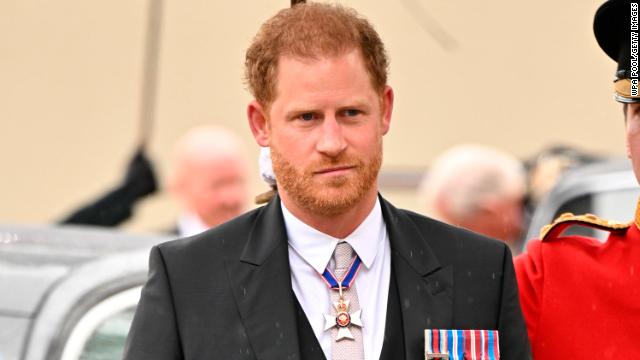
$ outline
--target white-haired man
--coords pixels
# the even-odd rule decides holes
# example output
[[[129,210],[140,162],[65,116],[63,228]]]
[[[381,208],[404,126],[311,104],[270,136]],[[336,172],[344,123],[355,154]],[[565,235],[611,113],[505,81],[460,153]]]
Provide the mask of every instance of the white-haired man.
[[[420,198],[427,214],[442,221],[474,231],[504,241],[514,249],[514,245],[520,237],[523,225],[523,201],[526,189],[525,173],[521,162],[512,155],[484,145],[466,144],[453,147],[438,156],[425,174],[420,187]]]
[[[248,182],[249,175],[246,151],[240,139],[231,131],[225,128],[216,126],[200,126],[190,130],[180,139],[174,151],[172,171],[168,183],[168,189],[180,208],[176,231],[178,235],[184,237],[194,235],[223,223],[241,214],[247,208],[249,195]]]

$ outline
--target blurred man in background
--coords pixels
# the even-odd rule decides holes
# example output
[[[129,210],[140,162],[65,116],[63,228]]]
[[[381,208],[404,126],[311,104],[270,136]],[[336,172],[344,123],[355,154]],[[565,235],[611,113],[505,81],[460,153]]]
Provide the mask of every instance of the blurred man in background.
[[[213,126],[203,126],[192,129],[179,140],[174,150],[172,168],[168,181],[168,190],[180,209],[177,223],[169,232],[182,237],[193,235],[232,219],[246,210],[249,195],[248,182],[249,171],[246,150],[236,134],[225,128]],[[132,216],[137,203],[157,191],[157,182],[152,163],[141,148],[136,153],[128,165],[124,179],[119,184],[97,199],[76,210],[61,221],[60,224],[84,225],[114,227],[120,225]]]
[[[524,168],[518,159],[504,152],[482,145],[469,144],[453,147],[439,156],[424,176],[420,188],[420,197],[427,214],[444,222],[465,228],[506,242],[514,252],[523,228],[523,200],[526,188]]]
[[[180,139],[174,151],[172,172],[169,179],[168,186],[171,195],[180,207],[181,213],[178,219],[175,233],[182,237],[196,234],[227,221],[241,214],[246,208],[249,196],[248,181],[249,171],[246,151],[242,143],[234,133],[222,127],[202,126],[191,130]]]
[[[632,222],[624,223],[601,219],[591,214],[582,215],[564,214],[541,230],[540,240],[530,241],[526,253],[516,258],[515,265],[520,291],[520,300],[525,317],[534,357],[540,359],[640,359],[640,343],[637,336],[640,331],[640,275],[637,268],[640,261],[640,208]],[[640,180],[640,96],[633,93],[632,85],[638,81],[638,74],[633,74],[631,62],[634,47],[637,71],[638,31],[638,3],[627,0],[609,0],[595,12],[594,30],[599,46],[619,65],[614,82],[615,99],[623,104],[625,119],[627,154],[631,160],[636,178]],[[610,231],[610,235],[604,244],[594,238],[576,235],[563,235],[564,230],[573,225]]]

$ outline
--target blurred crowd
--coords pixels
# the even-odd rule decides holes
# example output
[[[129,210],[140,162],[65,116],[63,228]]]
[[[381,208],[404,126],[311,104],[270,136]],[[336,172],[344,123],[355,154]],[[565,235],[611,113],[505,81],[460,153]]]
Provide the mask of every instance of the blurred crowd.
[[[551,146],[524,160],[518,158],[506,151],[482,144],[458,144],[444,151],[428,164],[415,191],[420,207],[418,211],[437,220],[504,241],[516,255],[521,251],[531,216],[536,207],[565,171],[600,160],[604,157],[567,146]],[[174,225],[168,224],[163,232],[181,237],[193,235],[221,224],[239,215],[252,206],[250,199],[254,198],[249,186],[252,167],[247,150],[234,132],[221,126],[202,126],[191,129],[179,139],[173,151],[171,162],[171,171],[166,181],[159,181],[151,161],[143,149],[138,149],[130,161],[120,184],[61,219],[60,224],[90,225],[111,227],[121,225],[133,216],[135,205],[140,201],[159,192],[159,183],[166,183],[165,189],[180,211]],[[255,196],[257,205],[268,201],[273,190]],[[270,188],[276,184],[262,170],[261,176]],[[258,161],[264,166],[264,152]],[[270,161],[267,150],[266,161]]]

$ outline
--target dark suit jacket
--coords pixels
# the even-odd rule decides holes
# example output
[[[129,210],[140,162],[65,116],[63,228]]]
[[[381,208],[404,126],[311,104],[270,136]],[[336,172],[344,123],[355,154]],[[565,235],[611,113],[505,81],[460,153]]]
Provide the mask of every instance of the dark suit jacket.
[[[269,360],[304,359],[305,354],[300,354],[291,284],[286,231],[279,200],[277,196],[267,206],[254,210],[218,227],[193,237],[161,244],[151,250],[149,276],[133,321],[125,349],[125,359],[225,359],[246,359]],[[391,243],[392,261],[402,308],[406,359],[424,359],[424,329],[499,329],[501,359],[528,359],[530,353],[526,330],[520,308],[511,255],[505,244],[436,221],[411,212],[397,209],[381,198],[382,211]]]

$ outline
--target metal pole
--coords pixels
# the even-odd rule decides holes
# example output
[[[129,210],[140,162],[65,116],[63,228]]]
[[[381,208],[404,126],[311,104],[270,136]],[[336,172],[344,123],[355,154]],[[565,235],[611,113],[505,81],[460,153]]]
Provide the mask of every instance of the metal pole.
[[[157,93],[157,85],[159,56],[161,33],[162,18],[163,0],[149,0],[148,18],[145,42],[145,49],[143,63],[143,73],[141,93],[141,103],[139,117],[139,124],[138,143],[140,148],[144,148],[150,139],[155,118],[155,112]]]

